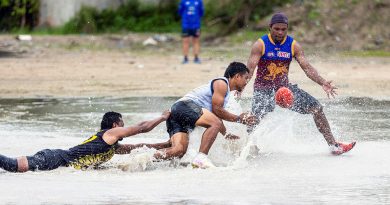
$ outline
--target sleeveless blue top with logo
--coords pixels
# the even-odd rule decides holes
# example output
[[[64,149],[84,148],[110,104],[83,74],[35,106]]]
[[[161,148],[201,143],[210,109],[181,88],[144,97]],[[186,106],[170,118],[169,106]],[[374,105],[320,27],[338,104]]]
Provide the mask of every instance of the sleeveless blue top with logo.
[[[263,45],[262,55],[258,63],[258,67],[255,81],[254,85],[254,89],[277,89],[283,86],[287,86],[289,81],[288,82],[288,77],[289,67],[293,57],[294,57],[294,47],[295,41],[292,37],[287,35],[283,41],[279,43],[275,43],[272,39],[270,34],[261,37],[259,40]]]

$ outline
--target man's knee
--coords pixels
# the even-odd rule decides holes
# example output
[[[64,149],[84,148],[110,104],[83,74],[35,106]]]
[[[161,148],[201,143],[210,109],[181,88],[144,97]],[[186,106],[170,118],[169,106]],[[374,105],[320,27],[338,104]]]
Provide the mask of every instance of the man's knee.
[[[175,157],[182,158],[185,154],[187,150],[187,147],[183,145],[178,145],[174,147],[173,146],[172,155]]]
[[[221,129],[223,126],[222,120],[218,119],[216,119],[216,120],[212,122],[211,126],[218,130],[222,130]]]
[[[172,146],[169,150],[168,148],[167,154],[169,158],[173,157],[177,157],[179,158],[183,157],[187,150],[188,146],[188,137],[184,135],[180,134],[177,133],[176,135],[172,136],[171,141]]]

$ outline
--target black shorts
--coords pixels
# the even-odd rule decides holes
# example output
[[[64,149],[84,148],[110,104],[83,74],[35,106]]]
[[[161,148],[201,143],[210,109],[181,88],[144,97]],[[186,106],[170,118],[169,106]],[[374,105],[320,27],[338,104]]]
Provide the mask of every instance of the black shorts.
[[[68,165],[67,161],[63,158],[63,156],[66,152],[65,150],[55,149],[54,150],[48,149],[44,149],[44,150],[37,152],[35,155],[31,156],[27,156],[27,158],[29,166],[29,170],[33,171],[36,170],[52,170],[57,168],[61,166],[66,166]]]
[[[182,37],[191,37],[189,36],[195,37],[199,37],[201,32],[200,31],[199,27],[198,29],[191,29],[183,28],[182,31]]]
[[[171,137],[176,133],[181,132],[188,133],[192,131],[195,127],[195,125],[196,121],[200,118],[203,113],[202,108],[190,100],[186,100],[184,101],[178,101],[172,105],[171,109],[171,113],[167,121],[166,122],[167,128],[167,132],[168,132],[170,137]]]
[[[258,89],[257,91],[255,88],[252,104],[252,113],[259,117],[259,118],[263,118],[267,113],[272,112],[275,108],[275,95],[276,89],[266,89],[262,90]],[[293,93],[294,97],[294,101],[293,106],[289,109],[296,112],[303,114],[309,114],[311,109],[320,109],[321,105],[318,100],[306,92],[301,89],[296,85],[289,84],[288,87]]]

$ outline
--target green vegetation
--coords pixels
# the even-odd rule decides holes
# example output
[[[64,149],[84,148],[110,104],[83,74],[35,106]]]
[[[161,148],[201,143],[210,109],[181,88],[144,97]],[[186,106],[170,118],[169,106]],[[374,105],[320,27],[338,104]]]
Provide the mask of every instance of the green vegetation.
[[[316,10],[313,10],[309,11],[308,15],[308,19],[312,21],[317,20],[318,20],[320,16],[320,12]]]
[[[321,41],[321,45],[345,49],[351,48],[369,51],[347,52],[343,54],[354,56],[389,56],[388,52],[389,48],[387,38],[388,28],[387,24],[389,17],[387,9],[390,4],[386,1],[380,0],[267,0],[203,0],[205,5],[205,13],[202,24],[202,42],[209,44],[221,42],[229,46],[248,44],[269,31],[254,31],[254,27],[263,29],[267,27],[266,22],[262,20],[273,12],[278,11],[284,11],[290,18],[290,30],[297,38],[315,45]],[[84,7],[70,20],[63,26],[56,28],[37,28],[40,0],[0,0],[0,33],[43,35],[48,34],[85,34],[124,33],[135,32],[150,33],[176,33],[173,35],[180,35],[181,28],[180,23],[180,18],[177,11],[180,0],[157,0],[153,1],[133,0],[122,0],[122,5],[115,9],[107,9],[101,10],[91,7]],[[351,39],[369,42],[363,46],[352,46],[355,43]],[[342,43],[332,39],[343,39]],[[383,51],[370,51],[375,49]],[[220,52],[216,48],[215,53]]]
[[[360,57],[390,57],[390,53],[389,51],[377,50],[369,50],[365,51],[347,51],[343,52],[344,57],[345,56]]]
[[[225,35],[230,34],[240,29],[249,27],[256,23],[261,19],[271,14],[274,10],[276,8],[289,3],[293,2],[293,0],[266,0],[262,1],[256,0],[219,0],[218,4],[211,0],[206,4],[205,25],[208,27],[215,27],[215,33],[218,35]]]
[[[0,32],[8,31],[12,31],[21,29],[32,30],[38,22],[39,7],[40,3],[39,0],[0,0]]]
[[[317,0],[312,0],[314,1],[306,2],[305,5],[307,12],[308,10],[307,16],[308,20],[313,21],[313,22],[317,20],[318,20],[321,15],[321,14],[318,8],[320,7],[321,2]]]
[[[169,1],[157,4],[142,4],[137,0],[129,0],[123,5],[116,10],[108,9],[100,11],[94,8],[88,7],[83,7],[77,15],[67,23],[64,26],[62,30],[64,34],[73,33],[94,33],[117,32],[125,31],[144,32],[176,32],[180,30],[179,18],[177,15],[177,1]]]
[[[95,8],[89,7],[82,7],[78,14],[62,27],[53,29],[41,28],[27,31],[33,34],[61,34],[84,33],[116,33],[132,31],[133,32],[180,32],[180,18],[177,12],[178,6],[180,0],[162,0],[157,3],[144,3],[140,0],[126,0],[124,4],[116,9],[107,9],[100,11]],[[273,12],[274,8],[291,2],[294,0],[267,0],[263,1],[253,0],[220,0],[217,5],[213,0],[205,1],[205,13],[202,30],[215,36],[224,36],[243,28],[247,28],[256,23],[261,19]],[[14,25],[9,28],[4,29],[3,31],[11,31],[15,33],[25,32],[27,30]],[[35,1],[33,0],[18,0],[21,1]],[[10,1],[19,1],[17,0],[7,0]]]
[[[11,33],[16,34],[23,34],[40,35],[60,35],[64,34],[62,26],[58,28],[41,28],[37,29],[21,28],[16,28],[11,30]]]
[[[161,0],[156,3],[144,3],[140,0],[125,0],[123,5],[116,9],[105,9],[101,11],[91,7],[82,7],[78,14],[63,26],[59,28],[35,28],[39,11],[39,0],[0,0],[0,24],[1,32],[26,33],[37,34],[61,34],[84,33],[116,33],[132,31],[133,32],[180,32],[180,18],[177,11],[180,0]],[[234,32],[240,29],[248,27],[256,23],[261,19],[273,12],[274,8],[289,3],[293,2],[293,0],[267,0],[263,1],[255,0],[221,0],[216,3],[212,0],[204,0],[205,5],[205,13],[202,30],[216,36],[223,36]]]
[[[148,4],[142,3],[138,0],[129,0],[116,10],[108,9],[101,11],[88,7],[83,7],[79,13],[63,27],[63,33],[94,33],[117,32],[125,31],[142,32],[180,32],[180,18],[177,13],[179,0],[169,0],[161,1],[157,4]],[[218,35],[224,35],[229,34],[241,28],[247,27],[249,24],[257,22],[260,19],[270,14],[275,6],[282,6],[283,4],[291,2],[291,0],[269,0],[265,1],[245,0],[223,0],[216,4],[214,0],[205,2],[205,16],[203,19],[203,28],[207,28],[207,33],[214,33]]]
[[[247,30],[243,31],[240,31],[236,33],[231,35],[228,37],[228,41],[234,44],[243,43],[243,42],[252,41],[252,42],[256,40],[263,35],[268,33],[268,31],[258,31]]]

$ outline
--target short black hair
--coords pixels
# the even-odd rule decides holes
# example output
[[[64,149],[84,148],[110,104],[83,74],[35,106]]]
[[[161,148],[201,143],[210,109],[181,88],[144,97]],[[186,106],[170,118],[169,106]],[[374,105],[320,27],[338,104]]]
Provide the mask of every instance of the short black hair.
[[[119,123],[122,117],[122,115],[121,114],[116,112],[110,111],[111,112],[106,112],[103,117],[101,123],[101,130],[108,129],[109,129],[113,128],[113,124],[115,123]]]
[[[234,76],[238,73],[242,74],[249,73],[249,70],[245,64],[238,62],[233,62],[231,63],[230,63],[225,72],[224,77],[229,78],[233,77]]]

